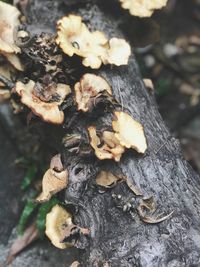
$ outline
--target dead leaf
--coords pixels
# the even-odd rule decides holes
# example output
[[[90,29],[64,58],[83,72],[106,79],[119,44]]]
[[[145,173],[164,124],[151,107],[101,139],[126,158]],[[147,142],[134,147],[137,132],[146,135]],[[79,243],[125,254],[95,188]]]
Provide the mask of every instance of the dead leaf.
[[[23,235],[23,236],[18,237],[14,242],[11,247],[7,258],[6,261],[5,266],[6,266],[12,263],[12,262],[19,253],[23,251],[26,247],[39,238],[39,233],[35,223],[34,223],[26,229]]]
[[[116,185],[116,183],[120,180],[122,180],[122,178],[115,175],[108,171],[100,171],[96,178],[96,184],[107,188],[110,188]]]

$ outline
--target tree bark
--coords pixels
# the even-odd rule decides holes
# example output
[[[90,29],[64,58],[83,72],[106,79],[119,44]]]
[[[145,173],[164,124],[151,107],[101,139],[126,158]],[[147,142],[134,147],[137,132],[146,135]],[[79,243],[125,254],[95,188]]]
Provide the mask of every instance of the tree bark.
[[[65,194],[65,202],[68,207],[74,208],[74,221],[81,226],[90,228],[90,236],[82,247],[80,259],[81,266],[102,266],[107,262],[111,267],[126,266],[161,267],[196,266],[200,266],[200,226],[199,222],[200,206],[200,178],[183,158],[178,140],[171,136],[158,111],[153,92],[146,89],[140,75],[133,51],[132,55],[127,66],[116,67],[106,66],[100,68],[96,73],[106,79],[112,87],[114,96],[121,104],[123,109],[143,125],[148,145],[147,151],[143,156],[128,150],[117,165],[111,161],[100,162],[93,158],[86,158],[80,155],[76,156],[70,156],[66,149],[62,148],[62,156],[69,172],[69,184]],[[110,37],[125,37],[120,29],[129,27],[127,21],[128,13],[120,8],[119,3],[113,0],[101,1],[76,1],[64,1],[36,0],[31,2],[26,10],[30,24],[29,28],[35,32],[42,31],[54,32],[55,28],[55,21],[65,14],[74,13],[80,15],[95,29],[104,31]],[[136,207],[141,198],[135,195],[124,182],[102,193],[95,185],[95,177],[100,169],[108,169],[114,172],[120,170],[132,183],[136,185],[145,197],[153,196],[158,206],[158,211],[166,213],[174,211],[173,215],[170,219],[155,225],[144,223],[137,214]],[[111,115],[109,113],[95,118],[83,116],[75,120],[71,133],[77,133],[86,134],[86,128],[90,125],[101,127],[108,124]],[[125,211],[124,205],[128,202],[132,203],[132,211]],[[81,71],[80,75],[91,70],[86,68]],[[121,195],[120,200],[116,200],[115,195]],[[131,36],[125,36],[126,40],[131,41]]]

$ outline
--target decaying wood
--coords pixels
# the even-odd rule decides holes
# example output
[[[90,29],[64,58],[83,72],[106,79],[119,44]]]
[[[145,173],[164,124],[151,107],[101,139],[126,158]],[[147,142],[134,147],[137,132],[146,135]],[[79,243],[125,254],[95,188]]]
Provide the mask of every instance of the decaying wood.
[[[65,167],[69,170],[69,184],[66,190],[65,197],[66,206],[74,212],[74,222],[79,226],[90,229],[90,237],[83,240],[77,241],[77,247],[82,248],[79,259],[81,266],[103,266],[107,264],[113,267],[124,266],[169,266],[198,266],[200,262],[200,226],[199,222],[200,208],[200,178],[183,158],[180,149],[179,143],[168,131],[158,111],[153,92],[146,89],[142,80],[133,54],[127,66],[115,67],[106,66],[95,72],[105,78],[112,87],[115,98],[120,102],[122,109],[126,111],[143,125],[148,145],[147,151],[143,156],[128,150],[117,165],[112,161],[99,162],[95,157],[78,154],[70,154],[64,146],[61,152]],[[26,10],[30,24],[29,30],[33,32],[43,31],[48,32],[55,32],[55,21],[65,14],[73,13],[81,15],[87,23],[91,24],[93,29],[103,30],[110,37],[123,37],[120,28],[129,27],[126,24],[127,12],[120,9],[120,4],[113,0],[105,1],[70,1],[32,0]],[[138,215],[136,208],[142,196],[136,196],[129,188],[126,183],[120,183],[115,186],[104,191],[100,191],[95,184],[95,178],[98,172],[103,169],[120,173],[131,181],[145,197],[153,196],[156,201],[158,214],[166,215],[173,211],[172,217],[165,221],[154,225],[143,222]],[[86,128],[92,124],[100,128],[109,124],[111,112],[101,114],[95,118],[88,115],[79,115],[69,127],[67,114],[66,110],[65,133],[82,134],[86,139]],[[83,73],[92,71],[82,67],[76,78],[78,80]],[[127,203],[131,204],[129,209],[124,208]],[[128,40],[129,36],[124,36]]]

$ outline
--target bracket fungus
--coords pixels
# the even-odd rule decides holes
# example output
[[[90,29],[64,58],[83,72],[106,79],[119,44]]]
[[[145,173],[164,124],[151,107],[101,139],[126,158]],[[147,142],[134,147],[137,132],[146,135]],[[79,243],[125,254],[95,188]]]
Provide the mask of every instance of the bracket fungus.
[[[118,0],[120,1],[122,6],[124,9],[128,9],[131,15],[137,16],[140,17],[150,17],[156,9],[160,9],[166,5],[167,1],[168,0]]]
[[[57,204],[52,209],[47,215],[46,218],[46,230],[45,232],[48,238],[51,240],[52,244],[58,248],[63,249],[70,247],[72,246],[70,244],[62,243],[61,242],[63,235],[64,229],[68,226],[73,224],[72,221],[72,217],[70,213],[68,212],[63,208]]]
[[[51,196],[57,193],[63,189],[67,187],[68,183],[68,171],[65,169],[64,168],[61,160],[61,156],[60,154],[56,154],[51,160],[50,167],[46,172],[43,177],[42,184],[42,193],[37,197],[36,201],[39,202],[45,202],[49,200],[50,200]]]
[[[100,171],[97,176],[96,179],[96,184],[103,187],[110,188],[113,186],[115,186],[117,182],[123,179],[124,178],[114,175],[112,172],[108,171]]]
[[[144,153],[146,151],[147,147],[146,139],[144,133],[143,127],[140,123],[136,121],[128,114],[124,112],[120,111],[115,111],[115,114],[116,120],[113,120],[112,125],[115,132],[115,136],[121,145],[127,148],[132,148],[136,150],[136,151],[140,153]]]
[[[74,87],[75,93],[75,100],[77,104],[78,108],[78,110],[83,110],[81,111],[85,112],[89,110],[91,101],[96,99],[95,98],[97,97],[102,93],[106,91],[109,95],[112,95],[112,91],[110,86],[106,80],[99,76],[92,74],[86,73],[88,74],[84,74],[80,80],[80,82],[77,82]]]
[[[75,54],[83,58],[82,64],[87,67],[90,67],[94,69],[98,69],[102,63],[105,64],[125,65],[128,63],[128,59],[131,53],[130,45],[123,39],[113,38],[109,41],[103,32],[98,31],[90,32],[86,25],[82,21],[82,17],[74,15],[70,15],[65,17],[64,17],[57,22],[57,36],[56,43],[60,46],[64,53],[71,57]]]
[[[68,85],[59,83],[55,85],[55,83],[50,86],[43,84],[36,83],[30,79],[29,82],[26,84],[19,81],[16,83],[15,90],[21,98],[21,102],[25,105],[29,107],[35,115],[37,115],[47,122],[55,124],[59,124],[63,123],[64,119],[64,112],[59,109],[59,107],[62,103],[67,95],[69,95],[71,91],[70,87]]]
[[[125,150],[125,148],[120,144],[118,140],[112,132],[106,131],[103,132],[101,138],[98,137],[95,127],[92,126],[88,128],[88,130],[90,138],[90,144],[94,150],[95,151],[95,155],[101,160],[108,159],[113,159],[116,161],[120,161],[120,159]]]

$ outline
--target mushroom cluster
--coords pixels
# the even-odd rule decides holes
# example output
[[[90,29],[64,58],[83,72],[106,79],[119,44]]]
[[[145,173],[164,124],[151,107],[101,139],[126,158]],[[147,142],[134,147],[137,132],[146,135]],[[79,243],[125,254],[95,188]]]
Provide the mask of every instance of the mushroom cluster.
[[[93,68],[94,69],[98,69],[102,64],[113,64],[118,66],[127,64],[129,57],[131,53],[130,45],[123,39],[113,38],[109,40],[106,37],[103,32],[98,31],[90,32],[86,25],[82,21],[82,17],[74,15],[70,15],[65,17],[58,21],[57,26],[57,36],[56,43],[60,46],[64,53],[71,57],[75,54],[83,58],[82,62],[84,66]]]
[[[75,55],[80,56],[84,66],[98,69],[102,64],[127,65],[131,50],[129,45],[124,39],[114,38],[108,39],[103,32],[97,31],[91,32],[79,16],[71,15],[64,17],[57,22],[57,37],[43,33],[34,36],[26,41],[27,33],[18,31],[20,13],[17,8],[0,1],[0,56],[6,58],[8,64],[0,68],[0,75],[11,81],[13,69],[24,71],[15,84],[11,86],[12,91],[8,91],[4,84],[0,82],[0,101],[10,97],[11,93],[15,94],[13,98],[25,105],[37,116],[46,122],[56,124],[63,125],[65,117],[68,113],[62,110],[69,108],[69,117],[78,114],[86,118],[85,133],[85,139],[71,127],[69,135],[64,138],[64,146],[70,156],[74,153],[79,157],[92,154],[101,160],[109,159],[119,162],[126,149],[133,149],[140,153],[144,153],[147,148],[146,140],[142,125],[125,112],[120,110],[121,106],[114,98],[110,84],[102,77],[89,73],[85,73],[78,82],[74,82],[74,77],[67,77],[65,69],[68,63],[64,59],[63,52],[71,57]],[[55,205],[46,218],[46,234],[57,248],[63,249],[75,244],[80,235],[89,235],[89,230],[72,224],[72,215],[59,205]],[[69,186],[70,173],[62,163],[61,155],[59,154],[52,158],[49,168],[45,173],[42,180],[42,191],[35,201],[40,203],[49,201],[52,196]],[[110,172],[100,170],[95,183],[100,187],[110,188],[123,180],[123,176],[117,176]],[[95,126],[90,126],[94,123],[94,107],[102,108],[101,102],[104,106],[101,113],[96,116],[97,119],[112,110],[113,120],[106,130],[100,130]],[[22,55],[25,70],[24,70],[17,53]],[[27,44],[23,46],[18,42],[20,38]],[[72,92],[67,80],[74,84]],[[130,188],[134,191],[132,184],[127,180]],[[88,142],[87,130],[90,138]],[[81,123],[77,119],[75,123]]]
[[[104,131],[98,136],[96,128],[92,126],[88,128],[88,132],[90,137],[90,144],[94,150],[95,154],[100,160],[107,159],[114,159],[115,161],[119,161],[126,148],[131,148],[135,150],[139,153],[144,153],[147,148],[146,138],[145,137],[143,128],[141,124],[133,119],[130,115],[121,111],[117,111],[113,113],[117,119],[112,121],[113,132],[108,131]]]
[[[146,0],[118,0],[120,1],[122,6],[124,9],[128,9],[131,15],[137,16],[140,17],[149,17],[153,14],[154,10],[160,9],[165,6],[168,0],[150,0],[152,1]]]

